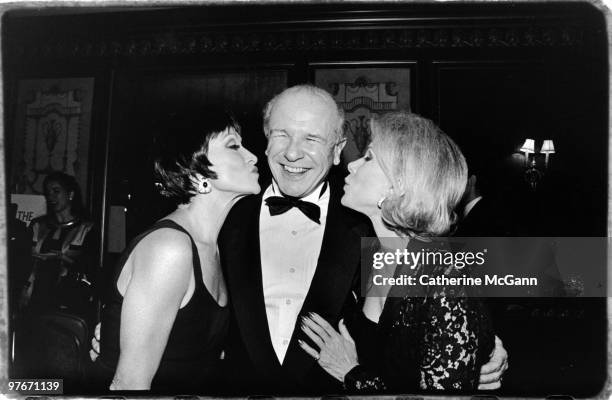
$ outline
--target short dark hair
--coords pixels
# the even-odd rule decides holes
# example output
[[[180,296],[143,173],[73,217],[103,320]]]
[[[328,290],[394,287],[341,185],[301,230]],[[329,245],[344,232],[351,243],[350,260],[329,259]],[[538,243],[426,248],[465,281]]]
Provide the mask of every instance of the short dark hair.
[[[71,211],[72,215],[79,218],[83,218],[87,217],[87,212],[83,204],[82,196],[80,188],[75,178],[72,176],[60,171],[55,171],[48,174],[43,181],[43,191],[46,197],[47,185],[52,182],[57,182],[66,192],[73,192],[71,203]],[[51,214],[47,209],[47,215]]]
[[[191,179],[198,173],[207,178],[216,179],[216,174],[209,168],[211,164],[207,156],[209,142],[229,128],[234,128],[239,135],[241,132],[240,127],[232,115],[223,108],[209,106],[181,110],[168,113],[158,120],[155,127],[154,150],[154,161],[155,181],[161,195],[181,204],[187,203],[196,192]]]

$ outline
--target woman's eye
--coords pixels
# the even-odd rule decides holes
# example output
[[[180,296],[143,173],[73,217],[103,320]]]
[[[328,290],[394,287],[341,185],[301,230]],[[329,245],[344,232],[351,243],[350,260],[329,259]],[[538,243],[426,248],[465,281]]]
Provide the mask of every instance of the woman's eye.
[[[238,150],[240,147],[240,145],[236,144],[234,144],[227,147],[231,148],[229,149]]]

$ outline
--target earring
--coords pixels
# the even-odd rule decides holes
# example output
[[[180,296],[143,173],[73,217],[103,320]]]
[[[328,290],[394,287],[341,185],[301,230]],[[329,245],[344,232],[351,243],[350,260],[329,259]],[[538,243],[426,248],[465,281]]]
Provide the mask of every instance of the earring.
[[[211,188],[209,183],[207,179],[205,179],[200,182],[197,189],[198,193],[202,194],[206,194],[211,192]]]
[[[379,209],[383,208],[382,207],[383,202],[387,199],[386,198],[384,195],[377,203],[378,210]]]

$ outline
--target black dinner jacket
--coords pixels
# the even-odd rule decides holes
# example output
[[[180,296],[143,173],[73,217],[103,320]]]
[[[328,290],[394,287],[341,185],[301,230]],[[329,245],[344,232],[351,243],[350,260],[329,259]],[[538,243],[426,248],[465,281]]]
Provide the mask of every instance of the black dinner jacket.
[[[489,198],[483,196],[473,207],[467,216],[460,220],[457,228],[453,235],[457,237],[511,237],[516,235],[512,228],[505,211],[501,208],[496,206]]]
[[[355,305],[354,291],[359,296],[360,237],[375,236],[370,223],[366,217],[341,205],[340,200],[343,193],[340,185],[330,181],[330,199],[321,250],[312,282],[299,315],[283,364],[279,362],[273,348],[269,333],[263,293],[259,235],[259,219],[263,193],[240,200],[231,210],[219,235],[219,247],[221,262],[231,298],[233,321],[226,352],[226,374],[231,375],[231,387],[242,394],[283,394],[288,395],[337,393],[341,391],[341,384],[325,372],[298,344],[298,339],[310,342],[300,328],[300,316],[316,311],[336,328],[342,314]]]

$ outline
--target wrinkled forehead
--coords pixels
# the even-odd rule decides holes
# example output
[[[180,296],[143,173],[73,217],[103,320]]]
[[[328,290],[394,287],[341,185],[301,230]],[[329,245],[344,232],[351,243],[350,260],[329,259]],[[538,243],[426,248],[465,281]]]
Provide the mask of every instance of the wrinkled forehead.
[[[336,116],[336,104],[321,96],[314,93],[302,92],[296,93],[288,93],[280,97],[271,110],[269,119],[270,129],[289,129],[293,127],[316,130],[320,135],[330,136],[334,134],[334,124]]]

